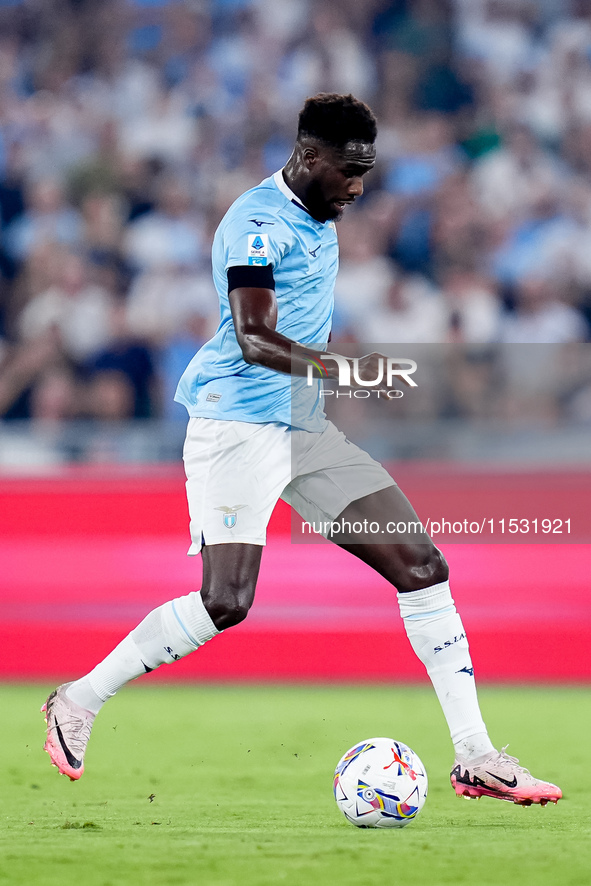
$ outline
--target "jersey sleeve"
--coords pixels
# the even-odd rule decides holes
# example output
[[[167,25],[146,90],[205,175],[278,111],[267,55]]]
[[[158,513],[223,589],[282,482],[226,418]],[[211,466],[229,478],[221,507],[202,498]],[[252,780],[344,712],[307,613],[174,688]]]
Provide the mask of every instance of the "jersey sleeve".
[[[252,212],[241,212],[229,221],[224,234],[225,270],[235,266],[270,267],[276,269],[291,246],[291,237],[289,229],[279,216],[271,213],[268,209],[263,211],[259,210]]]

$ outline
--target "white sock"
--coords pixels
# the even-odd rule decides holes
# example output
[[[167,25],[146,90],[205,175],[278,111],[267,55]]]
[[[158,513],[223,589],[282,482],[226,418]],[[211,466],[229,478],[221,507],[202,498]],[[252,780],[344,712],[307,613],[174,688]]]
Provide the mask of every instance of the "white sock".
[[[86,676],[71,684],[66,694],[76,703],[96,714],[104,702],[128,682],[164,663],[171,663],[189,654],[219,633],[203,604],[200,592],[193,592],[168,602],[150,612],[142,622],[124,638],[116,648]]]
[[[448,581],[424,589],[398,594],[399,607],[408,637],[413,649],[426,668],[444,713],[457,754],[463,761],[473,759],[494,750],[480,712],[466,634],[452,598]]]

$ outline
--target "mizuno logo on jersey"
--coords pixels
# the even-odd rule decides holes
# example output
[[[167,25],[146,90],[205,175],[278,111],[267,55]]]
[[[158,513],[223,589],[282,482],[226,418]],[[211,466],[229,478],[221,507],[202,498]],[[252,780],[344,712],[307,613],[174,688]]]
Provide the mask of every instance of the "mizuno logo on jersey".
[[[309,254],[313,257],[316,258],[318,252],[321,248],[321,245],[319,245],[313,250],[308,250]]]
[[[258,220],[254,218],[248,220],[248,221],[253,223],[259,228],[263,225],[268,225],[272,226],[276,223],[272,223],[267,221],[262,220]]]

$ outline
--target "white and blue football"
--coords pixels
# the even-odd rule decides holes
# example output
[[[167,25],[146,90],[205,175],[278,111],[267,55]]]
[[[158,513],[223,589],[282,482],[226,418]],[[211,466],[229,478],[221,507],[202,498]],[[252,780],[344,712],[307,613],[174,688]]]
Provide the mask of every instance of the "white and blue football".
[[[334,794],[338,807],[352,824],[362,828],[403,828],[416,818],[423,807],[427,796],[428,782],[426,770],[417,754],[404,743],[388,738],[373,738],[359,743],[345,753],[337,765],[334,776]]]

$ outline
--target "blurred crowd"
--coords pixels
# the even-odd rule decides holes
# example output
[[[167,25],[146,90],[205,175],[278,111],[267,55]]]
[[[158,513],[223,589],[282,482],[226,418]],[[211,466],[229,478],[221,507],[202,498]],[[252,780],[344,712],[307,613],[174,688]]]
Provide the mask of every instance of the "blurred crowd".
[[[210,245],[217,224],[234,198],[286,163],[303,99],[319,91],[351,92],[370,103],[379,118],[378,163],[366,182],[366,195],[338,225],[341,255],[333,342],[456,343],[483,348],[495,343],[576,343],[590,340],[591,302],[591,0],[246,0],[0,0],[0,418],[184,419],[184,410],[171,399],[179,376],[194,353],[218,325],[218,304],[211,280]]]

